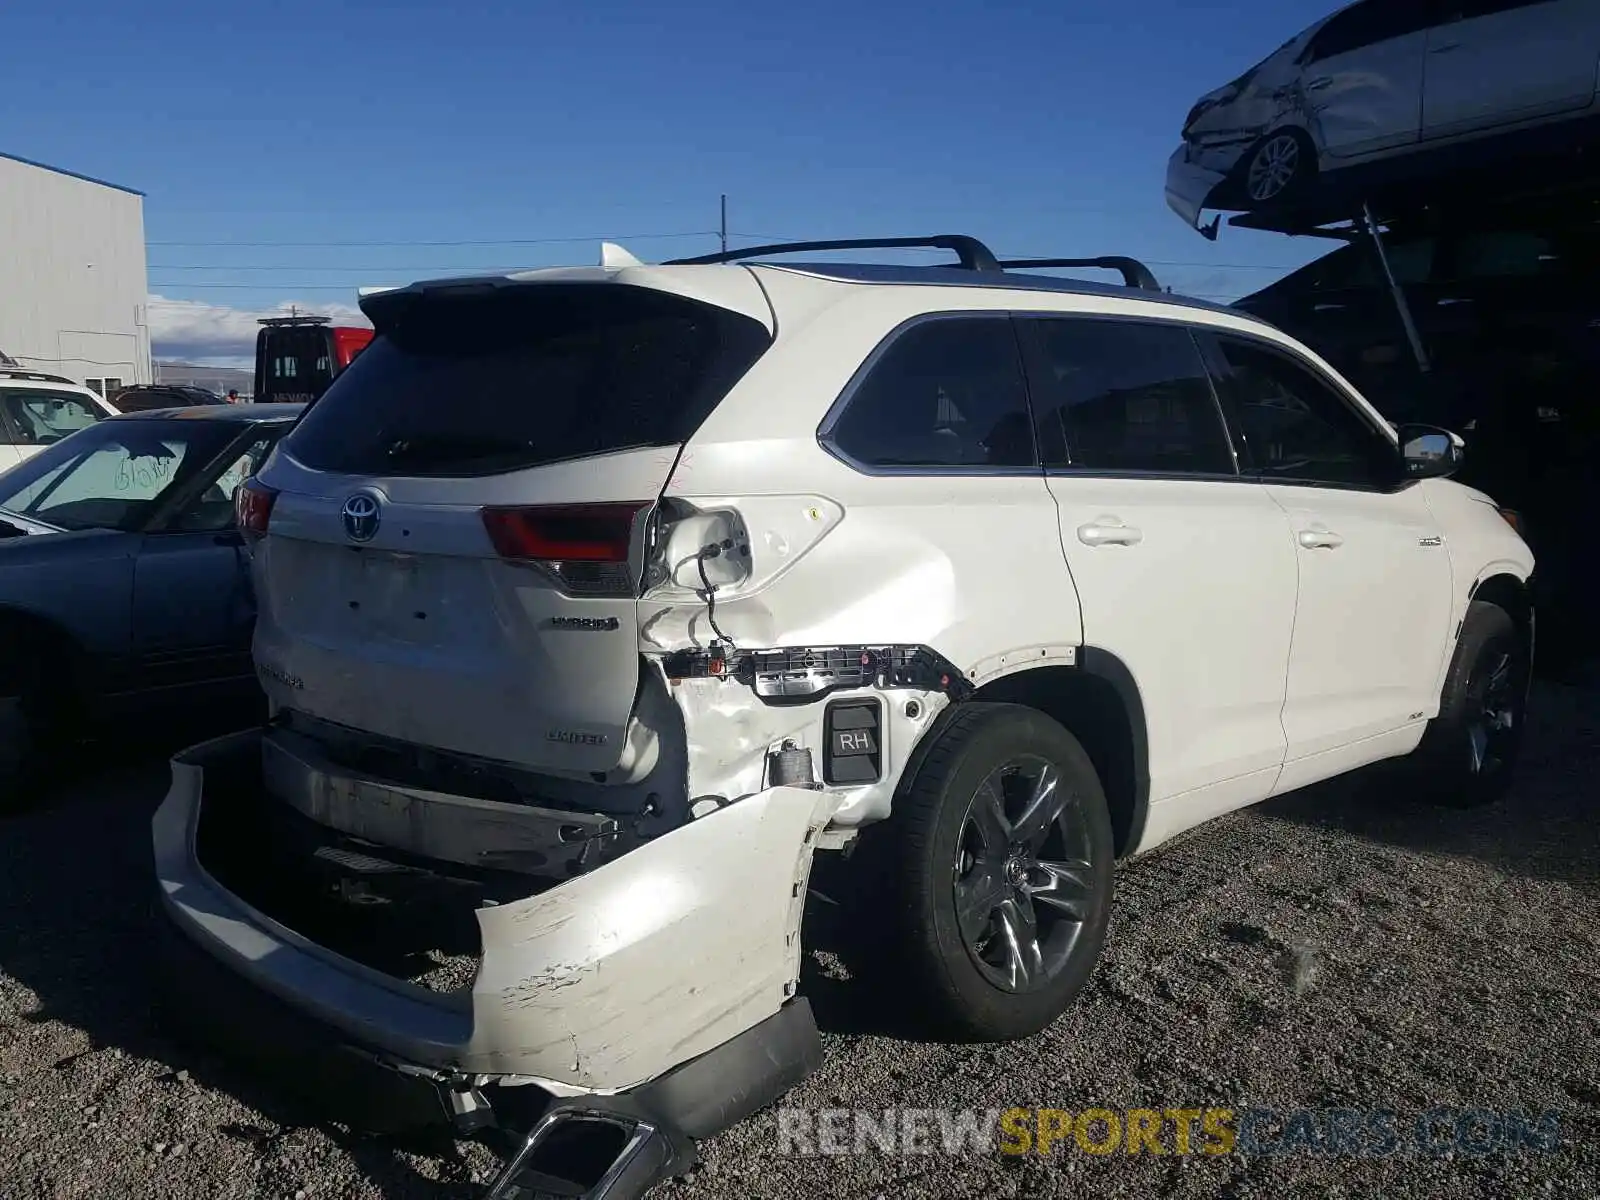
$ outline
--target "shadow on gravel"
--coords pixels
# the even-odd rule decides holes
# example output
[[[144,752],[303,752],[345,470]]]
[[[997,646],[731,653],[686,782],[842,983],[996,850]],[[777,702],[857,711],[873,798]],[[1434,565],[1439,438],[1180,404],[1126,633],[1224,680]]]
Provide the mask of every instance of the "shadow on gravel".
[[[1488,808],[1460,811],[1411,800],[1381,767],[1292,793],[1261,806],[1263,817],[1346,832],[1377,843],[1405,849],[1475,859],[1511,875],[1600,887],[1600,811],[1595,782],[1600,776],[1600,685],[1575,686],[1540,681],[1531,696],[1527,738],[1512,789],[1504,800]]]
[[[296,1102],[267,1090],[249,1076],[169,1038],[158,1020],[151,969],[155,942],[155,899],[148,824],[169,786],[168,757],[189,744],[229,731],[226,727],[184,725],[132,744],[95,746],[63,771],[56,784],[18,815],[0,819],[0,913],[0,971],[34,993],[38,1009],[21,1017],[28,1024],[60,1023],[84,1032],[92,1045],[53,1064],[60,1071],[86,1056],[109,1049],[164,1067],[153,1086],[182,1088],[187,1080],[233,1097],[253,1111],[260,1121],[224,1123],[217,1132],[231,1140],[252,1143],[263,1158],[294,1130],[314,1124],[347,1154],[370,1183],[388,1197],[438,1199],[479,1194],[463,1164],[460,1183],[442,1183],[420,1176],[399,1154],[408,1148],[449,1162],[461,1158],[453,1142],[413,1144],[363,1136],[313,1121]]]
[[[897,1020],[893,1006],[876,1002],[878,990],[871,983],[870,959],[875,949],[861,916],[872,911],[867,897],[837,854],[822,854],[814,861],[801,938],[804,950],[798,991],[810,1001],[818,1026],[824,1034],[865,1035],[912,1039],[915,1031]]]
[[[825,1035],[870,1036],[917,1043],[938,1039],[904,1003],[903,981],[892,976],[894,958],[883,941],[884,925],[878,907],[882,902],[858,864],[831,852],[815,858],[801,939],[804,950],[798,992],[809,1000],[821,1032]]]

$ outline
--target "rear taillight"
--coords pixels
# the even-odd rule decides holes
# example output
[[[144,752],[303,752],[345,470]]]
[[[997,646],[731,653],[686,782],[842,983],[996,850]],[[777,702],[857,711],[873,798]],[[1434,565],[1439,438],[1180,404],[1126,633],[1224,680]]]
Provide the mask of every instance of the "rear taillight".
[[[236,525],[241,532],[256,534],[267,534],[271,514],[278,492],[251,477],[238,487],[234,497]]]
[[[1509,508],[1500,507],[1497,511],[1502,518],[1521,536],[1525,533],[1522,517],[1517,511]]]
[[[608,596],[631,595],[636,588],[629,556],[637,517],[650,506],[648,501],[553,506],[493,507],[482,509],[482,522],[497,553],[506,560],[540,566],[553,576],[563,589],[574,595]]]

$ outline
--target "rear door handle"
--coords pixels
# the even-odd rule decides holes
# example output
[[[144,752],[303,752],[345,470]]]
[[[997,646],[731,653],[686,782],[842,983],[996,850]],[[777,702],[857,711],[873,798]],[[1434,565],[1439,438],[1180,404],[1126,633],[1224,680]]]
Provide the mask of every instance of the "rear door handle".
[[[1079,526],[1076,532],[1080,541],[1089,546],[1114,545],[1132,546],[1142,541],[1142,530],[1103,519],[1099,522]]]
[[[1468,297],[1447,297],[1439,299],[1436,303],[1438,307],[1443,307],[1474,303],[1472,299]]]
[[[1304,529],[1297,534],[1297,541],[1302,548],[1309,549],[1327,548],[1331,549],[1341,547],[1344,539],[1336,533],[1325,529]]]
[[[1434,48],[1430,49],[1429,53],[1434,54],[1443,54],[1455,51],[1459,48],[1460,43],[1447,43]]]
[[[1313,312],[1341,311],[1346,309],[1347,305],[1340,303],[1323,302],[1313,305]]]
[[[1324,90],[1332,85],[1333,81],[1332,77],[1319,77],[1310,81],[1306,85],[1306,91],[1317,91]]]

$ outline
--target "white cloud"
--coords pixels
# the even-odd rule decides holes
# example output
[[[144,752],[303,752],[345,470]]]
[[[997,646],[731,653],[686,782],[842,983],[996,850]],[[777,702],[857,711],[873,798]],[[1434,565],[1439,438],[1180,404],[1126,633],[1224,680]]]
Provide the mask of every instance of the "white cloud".
[[[252,366],[260,317],[287,316],[293,311],[329,316],[335,323],[366,326],[370,324],[356,306],[343,303],[285,301],[269,309],[249,310],[191,300],[172,300],[152,293],[147,299],[152,350],[156,359],[216,366]]]

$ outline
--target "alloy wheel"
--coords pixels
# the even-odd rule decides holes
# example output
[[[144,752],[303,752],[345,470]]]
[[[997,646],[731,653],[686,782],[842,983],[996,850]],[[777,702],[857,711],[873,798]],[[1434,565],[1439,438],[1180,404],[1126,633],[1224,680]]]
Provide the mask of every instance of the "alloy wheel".
[[[1301,147],[1297,138],[1291,134],[1281,133],[1264,142],[1251,160],[1247,178],[1247,191],[1252,200],[1259,203],[1269,201],[1280,195],[1291,183],[1300,167]]]
[[[1005,992],[1027,993],[1047,986],[1062,974],[1095,906],[1089,830],[1080,804],[1063,782],[1059,769],[1043,758],[1017,757],[992,772],[979,786],[970,802],[958,842],[953,883],[956,917],[964,944],[986,981]]]
[[[1485,648],[1468,688],[1467,707],[1467,727],[1470,769],[1473,776],[1481,778],[1491,776],[1504,767],[1509,760],[1522,717],[1516,662],[1511,652],[1503,647],[1492,644]]]

